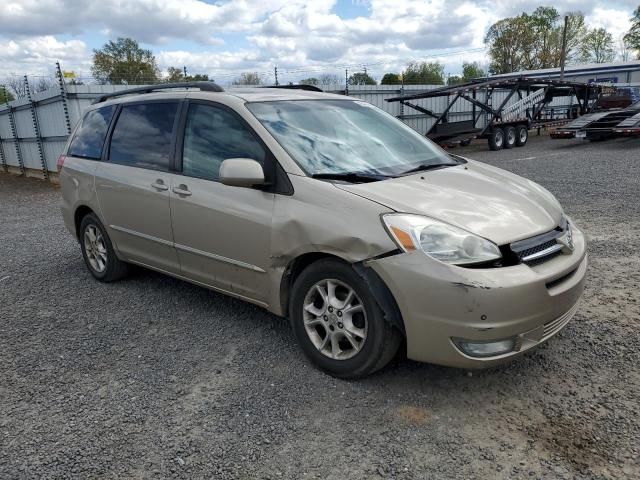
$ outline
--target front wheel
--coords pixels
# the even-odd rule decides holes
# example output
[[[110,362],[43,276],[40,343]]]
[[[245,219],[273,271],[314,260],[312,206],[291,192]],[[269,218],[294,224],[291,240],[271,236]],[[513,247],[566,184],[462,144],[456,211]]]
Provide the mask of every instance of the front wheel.
[[[354,378],[366,376],[385,366],[393,357],[397,351],[401,340],[401,334],[385,319],[385,315],[369,288],[357,272],[349,265],[336,260],[320,260],[304,270],[296,280],[292,289],[289,315],[294,333],[305,355],[316,365],[331,375],[343,378]]]

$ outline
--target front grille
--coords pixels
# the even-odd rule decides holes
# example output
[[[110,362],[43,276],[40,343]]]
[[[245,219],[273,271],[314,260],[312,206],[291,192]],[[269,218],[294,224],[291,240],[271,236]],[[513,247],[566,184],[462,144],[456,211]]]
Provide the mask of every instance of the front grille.
[[[534,266],[548,261],[561,254],[563,245],[557,241],[565,232],[567,227],[566,221],[563,220],[562,224],[551,231],[534,237],[511,243],[510,249],[517,259],[517,263],[523,263],[529,266]]]

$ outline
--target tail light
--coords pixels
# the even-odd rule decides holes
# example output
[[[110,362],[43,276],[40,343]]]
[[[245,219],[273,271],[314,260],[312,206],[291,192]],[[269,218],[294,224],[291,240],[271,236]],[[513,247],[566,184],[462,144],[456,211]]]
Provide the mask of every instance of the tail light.
[[[58,157],[56,165],[57,167],[57,171],[60,172],[64,164],[64,163],[66,156],[63,154],[62,154]]]

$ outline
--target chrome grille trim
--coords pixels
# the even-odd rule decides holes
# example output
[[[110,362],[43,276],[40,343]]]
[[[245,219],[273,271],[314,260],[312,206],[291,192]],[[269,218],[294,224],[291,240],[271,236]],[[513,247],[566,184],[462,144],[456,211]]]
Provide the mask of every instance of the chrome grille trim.
[[[548,232],[522,240],[510,243],[509,247],[520,263],[524,263],[530,266],[534,266],[547,261],[562,253],[564,245],[557,240],[567,233],[568,225],[566,218],[563,218],[558,227]]]
[[[531,254],[521,258],[521,261],[526,263],[527,262],[539,259],[545,257],[561,250],[563,247],[561,244],[557,243],[556,244],[544,249],[544,250]]]

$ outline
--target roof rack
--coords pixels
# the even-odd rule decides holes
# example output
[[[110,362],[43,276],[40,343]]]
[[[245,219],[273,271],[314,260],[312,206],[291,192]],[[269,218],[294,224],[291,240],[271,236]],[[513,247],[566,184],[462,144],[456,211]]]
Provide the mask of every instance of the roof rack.
[[[323,92],[323,90],[316,86],[310,85],[300,84],[302,85],[283,85],[265,86],[261,88],[273,88],[288,89],[292,89],[310,91],[319,92]]]
[[[197,88],[202,91],[215,92],[222,92],[225,90],[218,85],[212,82],[202,81],[196,81],[194,82],[184,82],[160,84],[134,88],[119,91],[99,96],[92,103],[94,104],[103,102],[109,99],[132,94],[136,94],[151,93],[155,91],[174,89]]]

